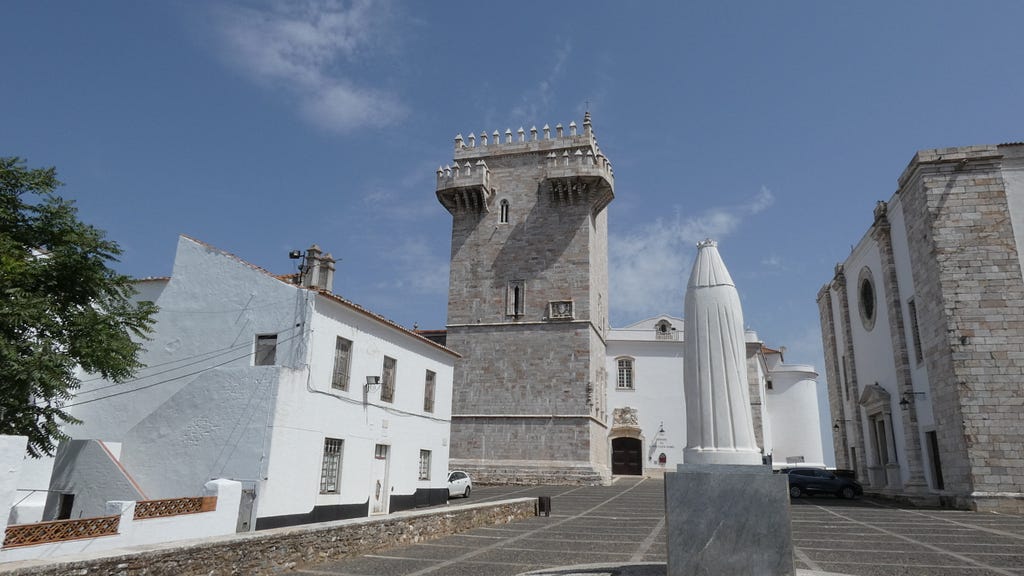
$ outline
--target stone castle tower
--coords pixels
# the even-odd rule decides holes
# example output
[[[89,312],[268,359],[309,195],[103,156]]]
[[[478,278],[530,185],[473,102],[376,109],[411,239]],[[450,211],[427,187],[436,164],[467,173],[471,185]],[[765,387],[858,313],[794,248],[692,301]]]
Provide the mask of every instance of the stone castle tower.
[[[551,128],[498,132],[456,137],[453,163],[437,171],[437,198],[453,217],[447,332],[447,346],[463,355],[455,370],[451,444],[451,467],[470,471],[478,481],[596,483],[609,479],[606,397],[605,343],[608,305],[607,206],[614,197],[613,170],[597,144],[588,111],[580,134],[574,121],[566,134],[560,123],[552,136]]]

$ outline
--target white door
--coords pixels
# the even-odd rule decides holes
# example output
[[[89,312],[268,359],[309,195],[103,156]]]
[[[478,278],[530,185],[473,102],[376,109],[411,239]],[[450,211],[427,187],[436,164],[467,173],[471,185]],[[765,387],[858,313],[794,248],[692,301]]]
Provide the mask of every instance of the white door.
[[[390,490],[388,483],[389,451],[389,445],[377,444],[375,447],[375,453],[372,465],[371,484],[370,490],[371,498],[371,514],[387,514],[389,510]]]

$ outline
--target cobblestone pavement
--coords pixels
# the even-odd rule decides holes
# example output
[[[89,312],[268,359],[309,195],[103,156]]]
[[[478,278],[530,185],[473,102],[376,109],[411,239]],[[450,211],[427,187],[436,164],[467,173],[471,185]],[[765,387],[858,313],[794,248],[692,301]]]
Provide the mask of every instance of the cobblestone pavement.
[[[377,554],[297,568],[293,573],[304,576],[418,576],[432,574],[447,576],[512,576],[532,570],[582,564],[634,564],[666,561],[664,525],[664,483],[658,479],[619,478],[609,487],[540,486],[536,487],[475,487],[467,503],[498,500],[510,497],[552,496],[551,517],[537,517],[511,524],[487,527],[417,545],[398,547]],[[1024,576],[1024,517],[943,510],[902,508],[868,499],[846,501],[825,497],[793,500],[792,523],[798,569],[868,576]],[[461,504],[463,500],[451,500],[451,505]]]

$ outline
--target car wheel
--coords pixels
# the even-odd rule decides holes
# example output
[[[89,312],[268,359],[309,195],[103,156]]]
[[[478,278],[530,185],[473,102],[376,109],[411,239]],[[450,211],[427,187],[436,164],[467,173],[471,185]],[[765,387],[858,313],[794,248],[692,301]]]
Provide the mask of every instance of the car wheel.
[[[842,488],[840,494],[843,498],[848,499],[854,499],[856,495],[855,490],[851,487],[847,486],[847,487]]]
[[[791,498],[798,498],[802,496],[803,492],[799,486],[794,485],[789,487],[789,494]]]
[[[470,495],[471,491],[471,487],[469,486],[467,486],[464,493],[464,498],[468,498]]]

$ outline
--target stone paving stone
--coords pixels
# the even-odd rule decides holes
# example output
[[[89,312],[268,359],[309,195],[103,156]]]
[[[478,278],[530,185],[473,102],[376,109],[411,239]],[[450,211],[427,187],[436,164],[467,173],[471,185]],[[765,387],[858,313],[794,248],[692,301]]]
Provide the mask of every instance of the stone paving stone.
[[[543,565],[495,563],[471,562],[465,562],[446,566],[443,570],[437,573],[446,576],[514,576],[523,573],[543,568]]]
[[[515,564],[526,562],[547,566],[558,566],[578,564],[625,562],[629,561],[631,554],[590,552],[583,553],[576,552],[529,550],[504,548],[497,550],[489,551],[473,559],[480,561]]]
[[[308,573],[303,567],[295,573],[302,574],[327,574],[348,576],[353,575],[396,576],[405,575],[424,568],[432,564],[440,565],[441,561],[418,558],[394,558],[382,555],[372,555],[332,562],[328,562],[308,568]]]
[[[531,518],[514,524],[483,528],[419,545],[397,548],[371,556],[325,564],[294,572],[302,576],[403,576],[414,573],[432,576],[515,576],[524,572],[564,566],[610,562],[629,564],[640,562],[665,562],[667,556],[663,520],[663,483],[659,480],[638,481],[627,477],[608,487],[503,487],[475,486],[471,502],[543,494],[553,494],[553,517]],[[828,498],[794,499],[791,511],[797,569],[820,570],[856,576],[1024,576],[1024,517],[945,510],[898,509],[887,503],[861,499],[853,502]],[[971,559],[992,569],[970,564]]]
[[[982,576],[996,576],[994,572],[988,570],[958,567],[932,566],[879,565],[841,564],[819,563],[819,567],[824,571],[855,576]]]

